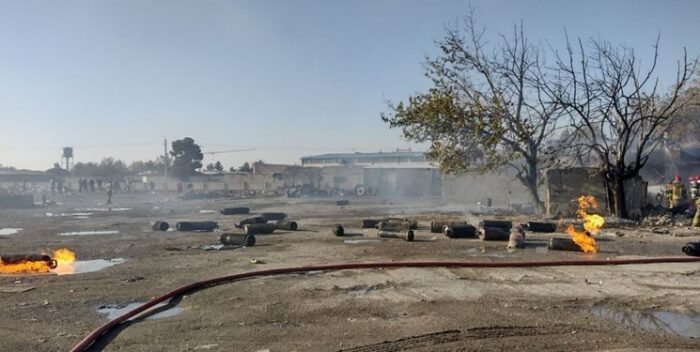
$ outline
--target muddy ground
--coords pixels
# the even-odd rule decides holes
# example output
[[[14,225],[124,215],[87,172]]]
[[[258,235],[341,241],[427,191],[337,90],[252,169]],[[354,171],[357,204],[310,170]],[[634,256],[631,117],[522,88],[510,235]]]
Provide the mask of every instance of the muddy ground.
[[[337,271],[252,279],[189,293],[176,302],[183,312],[169,317],[134,321],[101,340],[94,350],[119,351],[587,351],[700,350],[700,339],[684,337],[667,330],[685,330],[684,335],[699,334],[700,290],[700,263],[615,266],[497,269],[402,269]],[[427,230],[432,214],[463,216],[462,206],[446,206],[434,200],[394,201],[352,198],[350,206],[338,207],[333,199],[178,200],[154,195],[116,195],[112,212],[102,209],[103,196],[64,196],[59,206],[29,210],[0,210],[0,228],[23,228],[17,235],[0,236],[0,253],[40,252],[66,247],[76,252],[80,260],[124,258],[125,262],[97,272],[69,275],[0,276],[0,291],[21,287],[34,289],[20,293],[0,292],[0,351],[65,351],[107,319],[97,308],[141,302],[190,282],[232,273],[305,264],[364,261],[427,259],[468,259],[490,261],[679,256],[681,244],[700,238],[693,230],[673,230],[684,237],[657,233],[631,225],[607,227],[599,238],[601,252],[594,254],[546,251],[546,241],[552,234],[528,234],[528,248],[509,253],[502,242],[483,242],[477,239],[453,240]],[[152,232],[149,224],[156,220],[217,220],[224,232],[238,232],[232,225],[244,216],[224,216],[210,211],[227,206],[250,206],[252,211],[284,211],[300,223],[301,231],[257,236],[257,246],[223,251],[204,251],[200,247],[217,243],[220,233]],[[410,214],[421,220],[416,242],[376,238],[375,231],[359,229],[360,218]],[[338,239],[328,229],[334,223],[345,223],[348,232],[365,235]],[[689,319],[666,323],[648,318],[651,311]],[[116,234],[59,236],[66,231],[120,231]]]

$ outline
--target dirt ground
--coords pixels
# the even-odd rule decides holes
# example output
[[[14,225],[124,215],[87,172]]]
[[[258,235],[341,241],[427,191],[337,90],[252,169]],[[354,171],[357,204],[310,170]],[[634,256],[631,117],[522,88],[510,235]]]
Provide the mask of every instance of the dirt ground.
[[[134,321],[101,340],[94,350],[119,351],[513,351],[653,351],[700,350],[700,340],[631,326],[591,313],[597,307],[620,311],[641,312],[659,310],[697,317],[700,310],[700,263],[617,266],[496,269],[413,269],[351,270],[258,278],[222,285],[187,294],[176,302],[183,312],[169,317]],[[0,351],[65,351],[108,318],[96,310],[103,306],[141,302],[192,281],[245,271],[321,263],[422,259],[469,259],[489,261],[681,256],[680,247],[686,242],[700,239],[697,233],[684,229],[684,237],[654,233],[631,225],[606,228],[599,238],[600,252],[594,255],[546,250],[546,241],[552,234],[528,234],[528,247],[514,252],[506,251],[504,242],[483,242],[477,239],[452,239],[428,232],[428,224],[434,213],[464,217],[461,207],[428,200],[397,201],[354,199],[345,207],[336,206],[333,199],[178,200],[154,195],[116,195],[113,211],[104,211],[104,196],[71,195],[59,200],[63,205],[40,209],[0,211],[0,228],[23,228],[18,234],[0,237],[0,253],[33,253],[65,247],[76,252],[79,260],[124,258],[126,262],[95,272],[71,275],[0,276],[0,288],[33,287],[29,292],[0,294]],[[225,216],[211,211],[228,206],[249,206],[252,212],[283,211],[299,222],[301,231],[257,236],[257,246],[230,250],[206,251],[200,247],[217,243],[221,232],[207,233],[150,231],[152,221],[217,220],[223,232],[239,232],[232,225],[245,216]],[[407,214],[421,221],[415,242],[376,238],[376,230],[359,229],[360,218]],[[365,235],[343,238],[332,236],[330,225],[344,223],[348,232]],[[116,234],[74,236],[58,236],[66,231],[120,231]],[[69,216],[76,212],[90,215]],[[634,313],[626,318],[633,323]]]

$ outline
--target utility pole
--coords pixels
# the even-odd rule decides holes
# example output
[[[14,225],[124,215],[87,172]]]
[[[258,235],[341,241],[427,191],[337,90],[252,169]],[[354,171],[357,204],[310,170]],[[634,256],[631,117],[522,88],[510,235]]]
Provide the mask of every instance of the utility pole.
[[[164,166],[164,187],[167,192],[168,188],[168,153],[167,142],[167,138],[165,138],[164,141],[164,160],[163,158]]]

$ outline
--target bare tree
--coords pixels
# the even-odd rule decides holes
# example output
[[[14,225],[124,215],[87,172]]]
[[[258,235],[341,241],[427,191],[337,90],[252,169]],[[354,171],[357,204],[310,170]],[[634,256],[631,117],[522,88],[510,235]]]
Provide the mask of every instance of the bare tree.
[[[685,91],[683,97],[688,102],[684,108],[677,113],[677,120],[671,125],[667,135],[667,139],[679,143],[697,142],[700,131],[700,79],[695,79]]]
[[[557,163],[556,149],[548,143],[554,135],[561,112],[546,94],[549,90],[543,88],[547,81],[540,47],[527,41],[522,24],[514,26],[512,35],[501,35],[497,46],[489,45],[484,36],[485,30],[477,26],[471,9],[464,21],[446,29],[446,36],[437,42],[442,54],[434,58],[426,58],[425,75],[432,81],[433,87],[426,93],[410,97],[407,103],[389,104],[390,112],[382,114],[382,119],[393,128],[401,128],[405,138],[419,142],[431,142],[427,157],[439,162],[441,170],[453,174],[474,172],[481,173],[510,167],[516,174],[519,181],[529,190],[531,198],[541,211],[543,205],[538,193],[538,185],[541,181],[542,170]]]
[[[577,42],[578,46],[575,51],[567,37],[567,53],[562,56],[557,53],[556,71],[558,79],[549,92],[567,113],[578,140],[572,145],[592,154],[607,182],[608,190],[608,206],[612,213],[620,217],[628,217],[625,199],[625,181],[636,177],[647,162],[650,154],[658,145],[664,134],[673,124],[679,111],[686,105],[689,97],[684,93],[697,65],[697,59],[689,61],[686,51],[679,62],[674,84],[667,90],[663,92],[658,78],[654,76],[658,57],[658,37],[653,49],[653,59],[645,69],[634,50],[624,46],[615,46],[607,41],[590,39],[590,45],[584,45],[580,38]]]

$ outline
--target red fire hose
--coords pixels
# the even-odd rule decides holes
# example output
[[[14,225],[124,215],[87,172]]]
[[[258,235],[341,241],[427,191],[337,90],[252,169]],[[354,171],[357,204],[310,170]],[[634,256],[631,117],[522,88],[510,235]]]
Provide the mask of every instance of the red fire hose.
[[[380,262],[342,263],[279,268],[239,273],[196,282],[180,287],[161,296],[155,298],[127,312],[97,328],[86,336],[69,351],[74,352],[83,352],[101,336],[109,332],[120,324],[158,304],[188,292],[228,282],[254,277],[300,273],[315,271],[330,271],[356,269],[405,268],[425,268],[448,267],[471,268],[501,268],[534,267],[575,266],[593,266],[664,263],[679,263],[700,262],[700,257],[663,257],[659,258],[627,259],[593,260],[536,261],[483,262],[477,261],[414,261]]]

